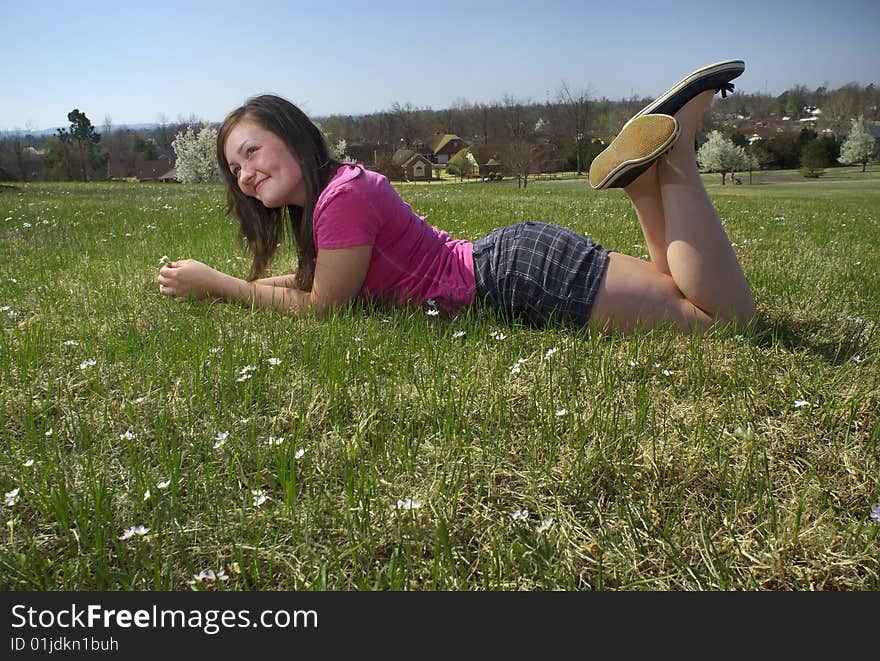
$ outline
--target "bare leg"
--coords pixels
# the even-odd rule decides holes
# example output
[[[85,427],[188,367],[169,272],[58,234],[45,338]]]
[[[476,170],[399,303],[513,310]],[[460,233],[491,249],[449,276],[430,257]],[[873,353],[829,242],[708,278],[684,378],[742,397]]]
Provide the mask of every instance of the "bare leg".
[[[711,90],[698,95],[675,114],[681,128],[680,136],[671,152],[659,160],[657,169],[665,222],[666,257],[670,273],[678,288],[688,300],[717,320],[747,323],[754,317],[754,303],[747,283],[733,249],[699,176],[693,147],[696,130],[714,95]]]
[[[658,175],[658,169],[656,164],[624,188],[632,203],[643,231],[650,257],[658,272],[670,275],[666,254],[667,248],[665,234],[665,220]]]
[[[595,300],[591,320],[597,327],[630,330],[671,324],[686,332],[708,328],[714,320],[747,323],[754,317],[754,303],[736,257],[699,177],[693,146],[696,129],[714,94],[709,90],[689,102],[676,116],[681,126],[681,134],[673,151],[626,188],[643,229],[653,264],[617,253],[611,254],[607,272]]]

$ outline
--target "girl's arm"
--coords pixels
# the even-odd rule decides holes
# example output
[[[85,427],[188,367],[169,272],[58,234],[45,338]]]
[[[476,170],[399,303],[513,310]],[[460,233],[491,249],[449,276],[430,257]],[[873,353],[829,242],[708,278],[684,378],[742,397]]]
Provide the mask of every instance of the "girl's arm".
[[[312,291],[305,292],[292,287],[258,281],[250,282],[217,271],[198,261],[190,260],[169,263],[163,266],[157,279],[160,293],[174,298],[217,299],[233,300],[240,303],[291,312],[298,315],[308,312],[321,314],[336,306],[343,305],[353,300],[362,287],[369,265],[373,246],[366,245],[330,250],[319,250],[317,256]]]
[[[295,273],[265,278],[257,279],[255,283],[287,288],[295,288],[296,271]]]

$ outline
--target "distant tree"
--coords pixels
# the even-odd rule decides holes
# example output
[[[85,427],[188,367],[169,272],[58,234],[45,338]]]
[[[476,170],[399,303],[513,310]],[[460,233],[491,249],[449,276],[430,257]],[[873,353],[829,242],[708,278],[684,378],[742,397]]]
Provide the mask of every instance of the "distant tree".
[[[328,144],[332,153],[337,160],[343,163],[356,163],[357,159],[347,154],[348,144],[345,139],[339,139],[335,144],[331,144],[328,140]]]
[[[797,139],[791,135],[783,134],[779,134],[770,139],[766,145],[767,150],[771,156],[772,162],[777,168],[788,169],[799,167],[801,148]]]
[[[767,167],[774,160],[768,149],[764,140],[760,139],[748,144],[745,149],[749,159],[749,183],[752,184],[752,179],[753,169],[761,170]]]
[[[219,181],[219,173],[216,154],[217,130],[205,124],[197,133],[191,125],[184,131],[178,133],[172,142],[172,146],[176,155],[176,167],[178,180],[182,183],[205,183]]]
[[[8,135],[3,141],[3,151],[2,156],[4,175],[2,180],[27,180],[27,170],[25,162],[25,158],[26,150],[25,141],[20,131],[15,131]]]
[[[844,164],[851,164],[858,163],[862,164],[864,173],[868,163],[874,154],[876,149],[876,140],[866,129],[864,117],[861,116],[857,119],[853,119],[850,131],[847,137],[841,147],[839,161]]]
[[[862,88],[853,82],[827,94],[825,102],[821,109],[821,116],[820,125],[831,130],[839,139],[846,134],[852,119],[864,113]]]
[[[449,161],[446,169],[448,173],[459,176],[462,181],[466,176],[471,176],[474,172],[478,170],[478,165],[475,157],[467,147],[457,152]]]
[[[831,164],[826,151],[818,140],[813,140],[806,145],[802,151],[801,156],[801,171],[804,177],[816,178],[820,176],[824,173],[824,169]]]
[[[796,118],[803,114],[804,108],[807,104],[807,99],[810,91],[803,85],[796,85],[787,92],[786,105],[785,110],[787,115]]]
[[[730,133],[729,138],[734,145],[745,148],[748,146],[748,140],[745,135],[735,130]]]
[[[588,91],[583,90],[572,93],[566,82],[562,81],[559,93],[559,103],[562,108],[562,114],[566,120],[565,125],[568,130],[566,137],[573,141],[575,149],[576,170],[578,175],[582,174],[584,167],[584,151],[589,139],[587,135],[588,125],[590,120],[591,108],[590,95]]]
[[[730,172],[732,181],[736,171],[743,171],[749,168],[749,159],[744,149],[736,145],[717,131],[713,131],[708,134],[706,142],[700,147],[697,153],[697,160],[702,170],[709,172],[718,172],[722,174],[722,185],[726,184],[726,175]]]
[[[146,136],[137,135],[135,138],[135,151],[141,159],[146,161],[155,160],[160,157],[160,150],[159,146],[154,138]]]
[[[838,162],[838,158],[840,154],[841,144],[833,135],[827,134],[823,134],[818,139],[819,144],[826,152],[828,159],[831,164],[834,164]]]
[[[425,131],[422,121],[422,111],[408,102],[402,105],[398,102],[393,102],[391,109],[391,115],[399,136],[395,137],[400,140],[403,146],[409,148],[413,145],[417,136]]]
[[[534,172],[533,161],[534,156],[533,149],[535,139],[534,128],[535,121],[529,117],[527,104],[507,94],[503,100],[502,112],[506,128],[505,145],[503,156],[503,162],[505,167],[513,176],[517,177],[518,187],[527,188],[529,175]]]
[[[392,154],[388,153],[379,153],[371,169],[383,175],[388,179],[392,181],[402,181],[405,175],[403,167],[393,162]]]
[[[172,149],[170,142],[169,119],[165,113],[158,113],[158,126],[157,131],[158,143],[161,149],[166,152],[170,149]]]
[[[73,109],[67,116],[71,127],[58,129],[56,135],[57,141],[53,144],[54,150],[48,160],[54,163],[57,170],[63,170],[69,179],[79,178],[83,181],[88,181],[90,171],[100,171],[106,166],[108,155],[100,149],[99,145],[101,138],[86,115],[78,109]]]

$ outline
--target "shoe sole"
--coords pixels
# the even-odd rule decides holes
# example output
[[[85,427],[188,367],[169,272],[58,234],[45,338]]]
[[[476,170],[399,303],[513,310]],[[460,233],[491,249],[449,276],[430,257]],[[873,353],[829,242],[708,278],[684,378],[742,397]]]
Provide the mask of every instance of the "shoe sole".
[[[717,92],[725,88],[734,79],[743,73],[745,69],[745,63],[741,60],[730,60],[715,63],[694,71],[641,110],[629,120],[627,124],[639,117],[648,114],[659,114],[674,115],[689,101],[701,92],[713,89]]]
[[[590,184],[596,190],[611,188],[621,188],[627,186],[653,165],[654,162],[669,150],[679,137],[680,127],[677,121],[670,117],[674,123],[673,131],[666,140],[649,154],[639,158],[625,160],[613,169],[596,185]]]

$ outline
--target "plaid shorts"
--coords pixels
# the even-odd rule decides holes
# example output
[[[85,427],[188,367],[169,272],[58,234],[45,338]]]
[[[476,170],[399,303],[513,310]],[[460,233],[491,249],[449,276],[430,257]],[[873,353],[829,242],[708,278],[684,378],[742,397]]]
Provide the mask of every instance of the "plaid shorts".
[[[609,251],[591,240],[568,229],[545,223],[525,222],[495,230],[485,237],[474,242],[473,253],[476,287],[476,301],[534,325],[541,325],[553,320],[584,326],[589,320],[596,293],[607,268]]]

